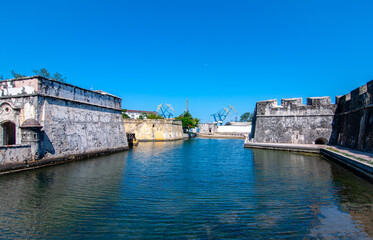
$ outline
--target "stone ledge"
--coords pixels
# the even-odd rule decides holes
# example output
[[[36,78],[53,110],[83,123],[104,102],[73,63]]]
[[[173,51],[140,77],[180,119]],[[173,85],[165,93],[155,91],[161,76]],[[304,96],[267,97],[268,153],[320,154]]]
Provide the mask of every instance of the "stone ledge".
[[[369,181],[373,183],[373,158],[370,154],[362,152],[358,154],[356,150],[348,149],[344,148],[343,150],[337,148],[337,147],[325,145],[303,144],[295,144],[287,143],[289,144],[279,143],[245,143],[244,146],[246,148],[250,148],[270,150],[276,150],[296,152],[307,153],[318,153],[325,157],[334,161],[346,167],[355,173],[363,177]],[[362,153],[365,157],[361,157]]]
[[[0,145],[0,149],[16,148],[28,148],[32,146],[28,144],[17,144],[15,145]]]
[[[61,164],[74,161],[82,160],[94,157],[102,156],[111,154],[116,152],[125,151],[129,149],[128,145],[127,147],[123,147],[112,149],[88,152],[79,154],[73,154],[60,157],[52,157],[39,160],[35,161],[25,161],[25,163],[14,164],[2,166],[0,168],[0,175],[11,173],[15,173],[17,172],[45,167]]]
[[[373,165],[348,156],[346,156],[342,153],[338,153],[331,150],[325,149],[321,149],[320,152],[322,155],[328,158],[338,162],[345,166],[354,172],[372,182],[373,182]]]
[[[324,147],[322,145],[306,144],[294,144],[288,143],[290,144],[274,143],[245,143],[244,146],[246,148],[266,149],[271,150],[275,150],[288,151],[295,152],[316,153],[320,153],[320,149]]]

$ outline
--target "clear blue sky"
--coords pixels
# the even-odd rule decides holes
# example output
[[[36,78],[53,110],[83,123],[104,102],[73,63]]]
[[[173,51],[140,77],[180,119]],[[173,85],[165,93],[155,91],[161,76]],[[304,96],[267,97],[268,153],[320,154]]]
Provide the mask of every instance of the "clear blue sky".
[[[58,72],[66,76],[69,83],[85,88],[105,91],[121,97],[123,109],[155,110],[159,103],[171,103],[179,115],[185,108],[185,99],[189,98],[189,107],[192,114],[204,122],[212,121],[211,114],[230,104],[241,114],[254,109],[256,101],[277,98],[320,96],[332,96],[345,94],[373,78],[373,1],[315,0],[259,0],[205,1],[201,0],[103,1],[15,1],[0,0],[0,74],[9,79],[11,70],[32,76],[32,69],[45,68],[52,72]]]

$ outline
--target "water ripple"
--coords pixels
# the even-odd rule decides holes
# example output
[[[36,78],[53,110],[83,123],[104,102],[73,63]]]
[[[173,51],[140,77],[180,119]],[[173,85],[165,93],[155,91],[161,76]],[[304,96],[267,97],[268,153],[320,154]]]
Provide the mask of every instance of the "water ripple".
[[[128,239],[268,239],[272,238],[295,239],[318,239],[323,238],[368,239],[373,233],[371,225],[373,218],[373,189],[372,185],[351,174],[342,168],[315,155],[305,155],[282,152],[244,149],[242,140],[195,139],[190,141],[143,143],[128,152],[11,175],[0,176],[1,193],[0,198],[0,237],[17,239],[21,238],[34,239],[58,239],[62,238],[79,239],[123,238]]]

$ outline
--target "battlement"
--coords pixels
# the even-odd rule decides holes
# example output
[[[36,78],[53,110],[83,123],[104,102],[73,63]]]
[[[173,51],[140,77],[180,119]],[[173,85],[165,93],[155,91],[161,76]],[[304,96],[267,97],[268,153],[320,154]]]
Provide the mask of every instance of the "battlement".
[[[349,93],[342,96],[336,96],[336,104],[338,105],[337,112],[338,113],[342,113],[357,110],[363,108],[364,108],[373,104],[373,79],[366,84],[357,88]]]
[[[307,104],[305,105],[302,104],[302,98],[287,98],[281,99],[281,105],[278,105],[278,101],[276,99],[261,101],[257,102],[256,107],[257,115],[261,116],[262,115],[299,115],[316,114],[320,114],[322,111],[322,109],[326,109],[329,114],[333,114],[335,105],[331,103],[331,97],[327,96],[323,97],[311,97],[307,98]]]
[[[115,96],[101,91],[95,91],[89,90],[65,83],[38,76],[34,76],[30,77],[26,77],[15,79],[9,79],[0,81],[0,98],[19,97],[38,95],[46,96],[68,100],[93,105],[110,108],[121,109],[121,98]]]
[[[281,106],[283,107],[287,107],[291,106],[291,107],[295,106],[299,106],[302,105],[302,98],[283,98],[285,99],[281,99]]]
[[[307,98],[307,105],[314,106],[327,106],[331,105],[331,98],[330,96],[326,96],[324,97],[311,97]]]

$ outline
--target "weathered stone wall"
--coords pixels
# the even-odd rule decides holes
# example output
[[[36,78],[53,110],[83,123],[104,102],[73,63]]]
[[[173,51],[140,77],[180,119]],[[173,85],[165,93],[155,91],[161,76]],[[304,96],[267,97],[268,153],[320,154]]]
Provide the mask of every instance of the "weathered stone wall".
[[[286,143],[309,144],[315,143],[317,140],[322,141],[328,141],[330,138],[332,130],[332,124],[336,107],[336,105],[331,103],[330,97],[315,97],[311,98],[307,98],[307,105],[302,105],[302,98],[282,99],[280,107],[277,104],[277,100],[270,100],[257,102],[253,122],[252,132],[249,139],[246,140],[261,143]]]
[[[11,146],[0,146],[0,167],[4,165],[22,163],[26,160],[27,161],[31,160],[30,155],[31,157],[31,146],[29,145],[15,145]]]
[[[199,133],[202,134],[208,135],[213,134],[215,134],[217,131],[217,125],[213,123],[200,123],[199,126]]]
[[[142,119],[144,120],[138,119],[123,119],[124,125],[127,133],[135,133],[136,139],[140,141],[157,141],[174,140],[183,139],[183,133],[182,124],[180,120],[168,119]]]
[[[92,91],[80,88],[72,85],[59,82],[40,77],[27,77],[27,78],[7,80],[0,82],[0,123],[10,121],[16,125],[16,144],[22,144],[21,140],[22,134],[20,126],[27,119],[35,119],[43,126],[40,143],[42,151],[42,158],[59,158],[72,155],[96,152],[102,152],[128,148],[127,140],[122,121],[121,110],[121,99],[112,95],[98,91]],[[2,138],[3,130],[0,126],[0,145],[2,145]]]
[[[49,97],[41,97],[42,114],[37,119],[43,127],[42,145],[45,150],[46,156],[58,156],[97,151],[102,151],[119,148],[128,146],[122,121],[121,112],[117,110],[62,100]]]
[[[354,90],[350,93],[340,97],[336,97],[337,108],[336,115],[333,125],[333,132],[331,140],[331,143],[362,151],[373,152],[373,80]]]

